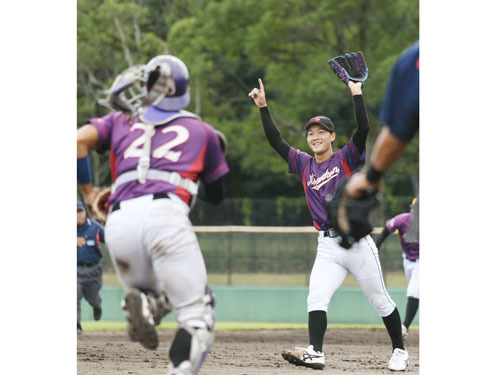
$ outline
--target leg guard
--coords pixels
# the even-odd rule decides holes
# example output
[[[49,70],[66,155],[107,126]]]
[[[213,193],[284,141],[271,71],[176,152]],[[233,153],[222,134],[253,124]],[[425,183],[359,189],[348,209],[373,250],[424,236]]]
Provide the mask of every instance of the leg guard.
[[[197,375],[204,360],[214,341],[214,327],[215,323],[214,314],[214,299],[210,291],[195,303],[203,303],[205,306],[204,313],[200,317],[190,319],[180,323],[170,351],[170,361],[168,369],[168,375]]]

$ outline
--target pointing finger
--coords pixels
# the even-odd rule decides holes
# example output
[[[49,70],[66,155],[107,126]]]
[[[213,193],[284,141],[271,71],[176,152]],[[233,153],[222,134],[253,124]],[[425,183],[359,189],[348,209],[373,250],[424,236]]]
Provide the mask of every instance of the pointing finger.
[[[259,80],[260,89],[263,90],[264,90],[264,86],[262,81],[259,77],[258,82]]]

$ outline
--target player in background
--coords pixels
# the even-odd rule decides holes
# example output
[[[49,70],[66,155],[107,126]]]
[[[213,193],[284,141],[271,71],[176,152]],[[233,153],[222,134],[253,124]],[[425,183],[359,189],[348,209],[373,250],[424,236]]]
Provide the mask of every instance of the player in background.
[[[168,374],[197,374],[213,342],[214,336],[214,300],[207,284],[206,268],[199,245],[188,216],[191,204],[198,191],[198,181],[203,182],[206,199],[214,203],[221,201],[224,195],[223,176],[229,172],[219,137],[212,126],[202,121],[197,115],[183,110],[190,102],[188,69],[179,58],[169,55],[161,55],[152,59],[146,66],[146,87],[148,95],[155,95],[155,90],[163,90],[161,95],[154,97],[154,104],[139,109],[136,113],[114,112],[100,118],[93,118],[77,132],[78,184],[89,206],[98,192],[93,186],[88,156],[90,149],[99,152],[110,150],[111,172],[113,179],[112,194],[109,200],[110,208],[106,224],[107,242],[118,277],[126,292],[123,304],[128,323],[127,330],[131,339],[150,349],[158,347],[158,336],[155,327],[168,310],[163,309],[166,295],[175,310],[178,327],[169,352]]]
[[[104,228],[97,222],[87,218],[85,208],[83,202],[79,201],[77,203],[77,333],[82,334],[81,319],[81,299],[85,298],[92,307],[94,320],[100,320],[102,313],[101,303],[102,301],[99,292],[103,285],[103,281],[102,277],[103,273],[101,262],[102,254],[100,246],[101,242],[105,243]]]
[[[407,336],[410,325],[414,318],[417,312],[419,304],[419,242],[407,242],[406,235],[409,231],[411,225],[412,213],[416,204],[419,199],[415,198],[412,202],[410,212],[400,214],[388,220],[385,225],[383,230],[376,240],[376,244],[378,249],[389,235],[397,230],[400,238],[400,242],[403,250],[403,266],[408,281],[407,296],[407,303],[405,319],[402,326],[403,337]]]
[[[378,189],[382,176],[402,154],[418,130],[419,126],[419,42],[417,42],[403,52],[393,67],[382,107],[378,119],[385,125],[376,140],[371,157],[371,164],[366,172],[355,173],[345,187],[350,196],[358,197],[363,192],[373,188]],[[414,209],[414,217],[410,231],[407,235],[408,240],[418,242],[419,224],[419,202]]]
[[[348,86],[353,97],[358,127],[349,142],[337,152],[333,153],[332,144],[335,139],[334,125],[330,118],[322,116],[315,116],[305,124],[307,142],[315,157],[290,146],[282,137],[272,118],[266,102],[264,86],[259,78],[259,88],[254,88],[249,94],[260,109],[261,117],[266,136],[270,144],[288,164],[290,173],[296,173],[302,182],[307,202],[315,228],[319,231],[317,255],[310,275],[309,294],[307,299],[308,313],[309,347],[283,352],[283,357],[292,364],[318,369],[324,369],[325,357],[323,350],[324,335],[327,328],[327,314],[329,302],[349,272],[353,274],[363,291],[383,320],[392,342],[393,352],[388,367],[393,370],[403,370],[407,367],[408,355],[403,343],[400,316],[395,304],[387,292],[383,281],[377,248],[369,235],[356,242],[349,251],[340,246],[340,238],[331,227],[325,206],[325,197],[348,177],[353,170],[364,164],[365,144],[369,129],[369,122],[362,94],[362,83],[349,81]]]

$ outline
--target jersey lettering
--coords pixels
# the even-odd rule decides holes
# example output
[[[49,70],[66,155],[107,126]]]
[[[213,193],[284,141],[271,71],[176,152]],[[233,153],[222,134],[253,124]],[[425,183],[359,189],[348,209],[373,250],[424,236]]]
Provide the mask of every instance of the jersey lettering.
[[[314,190],[318,190],[332,179],[336,177],[337,177],[340,172],[339,168],[336,166],[331,170],[327,169],[326,171],[323,175],[318,178],[315,177],[314,173],[311,173],[309,177],[309,181],[307,182],[307,186]]]
[[[189,138],[190,134],[188,130],[184,126],[178,125],[167,127],[161,130],[164,135],[171,132],[175,133],[175,137],[163,144],[155,148],[152,152],[152,157],[159,159],[164,158],[173,162],[177,162],[182,155],[182,151],[172,151],[171,149],[186,142]],[[146,125],[140,122],[133,125],[130,130],[133,131],[138,129],[143,130],[143,134],[133,141],[130,145],[124,152],[124,159],[131,158],[140,158],[142,155],[142,151],[146,138],[145,134],[146,130]],[[157,130],[153,129],[153,137]]]

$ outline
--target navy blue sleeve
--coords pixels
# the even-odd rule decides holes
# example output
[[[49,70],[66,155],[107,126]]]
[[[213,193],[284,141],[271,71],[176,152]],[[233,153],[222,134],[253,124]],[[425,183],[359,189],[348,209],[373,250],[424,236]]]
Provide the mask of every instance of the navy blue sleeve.
[[[96,236],[97,244],[100,244],[100,242],[106,243],[105,238],[105,231],[103,226],[97,222],[93,220],[92,221],[92,225],[96,227]],[[98,247],[100,247],[99,245]]]
[[[100,241],[103,241],[101,242],[106,243],[105,238],[105,231],[103,227],[101,225],[100,231],[99,229]]]
[[[379,116],[379,121],[388,126],[392,134],[397,138],[405,142],[409,142],[418,130],[419,126],[419,42],[417,42],[402,53],[392,70],[391,75],[386,91],[383,104]]]
[[[103,226],[99,224],[98,223],[99,227],[99,237],[101,242],[106,243],[105,238],[105,230]]]

